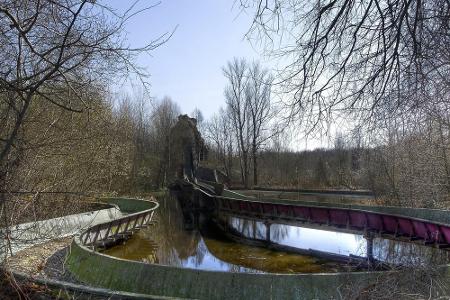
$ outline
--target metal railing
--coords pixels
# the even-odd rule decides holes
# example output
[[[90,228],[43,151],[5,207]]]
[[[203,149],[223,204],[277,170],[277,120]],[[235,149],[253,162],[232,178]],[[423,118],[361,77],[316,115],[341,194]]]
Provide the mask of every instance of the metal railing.
[[[317,206],[313,204],[309,205],[301,204],[272,203],[269,201],[264,201],[237,199],[225,197],[213,197],[214,204],[218,211],[238,217],[259,220],[263,219],[272,221],[276,223],[291,225],[300,223],[303,224],[307,223],[333,227],[336,229],[342,229],[362,232],[364,233],[371,232],[386,238],[398,239],[398,238],[441,248],[450,249],[450,225],[442,223],[412,217],[365,210],[354,208],[345,208]]]
[[[103,223],[98,224],[90,227],[80,235],[80,240],[82,245],[91,247],[95,249],[100,246],[104,246],[108,244],[113,244],[118,240],[128,239],[132,234],[140,229],[148,226],[152,221],[155,210],[158,208],[159,204],[154,201],[148,201],[154,204],[154,207],[143,211],[131,214]]]

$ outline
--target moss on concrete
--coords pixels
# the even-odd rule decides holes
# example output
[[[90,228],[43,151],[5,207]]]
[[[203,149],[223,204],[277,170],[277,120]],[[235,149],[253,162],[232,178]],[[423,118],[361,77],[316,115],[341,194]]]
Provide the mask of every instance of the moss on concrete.
[[[351,283],[352,288],[361,289],[367,286],[379,276],[384,276],[387,272],[363,272],[327,274],[263,274],[237,273],[199,270],[130,261],[114,258],[88,249],[80,244],[77,238],[72,243],[70,252],[67,262],[67,267],[78,280],[94,286],[129,292],[174,297],[204,299],[336,299],[341,298],[340,291],[342,287]],[[417,209],[398,210],[400,208],[363,206],[359,205],[342,205],[318,203],[314,206],[341,207],[387,213],[432,220],[436,219],[440,222],[450,219],[447,212],[440,212],[435,210]],[[131,212],[141,209],[148,209],[151,203],[137,203],[141,200],[120,198],[107,199],[107,202],[116,204],[122,209]],[[292,204],[291,200],[281,200],[277,199],[272,202]],[[450,274],[448,266],[442,266],[443,274]],[[303,204],[311,205],[311,202]]]
[[[148,294],[176,297],[205,299],[331,299],[339,297],[339,287],[350,281],[354,282],[356,286],[364,286],[379,273],[369,273],[365,272],[342,274],[318,274],[314,275],[304,274],[293,275],[261,274],[220,272],[198,270],[143,263],[118,259],[91,251],[81,246],[74,241],[71,247],[71,251],[67,263],[67,267],[80,281],[101,287],[117,290]]]
[[[117,205],[122,212],[129,213],[134,213],[153,208],[156,205],[152,202],[131,198],[124,198],[119,197],[115,198],[102,198],[98,199],[100,200],[107,203]]]

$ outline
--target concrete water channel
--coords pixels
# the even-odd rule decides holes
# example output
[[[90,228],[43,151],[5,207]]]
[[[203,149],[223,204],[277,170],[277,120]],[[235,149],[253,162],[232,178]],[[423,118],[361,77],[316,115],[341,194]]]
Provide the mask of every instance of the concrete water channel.
[[[315,216],[315,209],[327,211],[330,217],[334,209],[347,210],[356,214],[364,213],[369,221],[364,232],[354,227],[334,227],[327,223],[293,222],[294,209],[291,213],[288,208],[293,205],[293,199],[264,200],[252,198],[226,191],[223,196],[212,196],[203,192],[192,198],[208,209],[200,211],[198,207],[186,212],[186,203],[178,192],[178,199],[167,196],[158,200],[160,205],[154,216],[154,225],[138,231],[122,244],[104,248],[100,241],[95,244],[83,243],[83,235],[72,243],[67,266],[79,281],[114,290],[161,296],[203,299],[329,299],[342,298],[342,291],[349,286],[354,290],[363,289],[386,274],[406,272],[411,269],[426,265],[435,266],[440,278],[445,282],[449,281],[449,254],[444,243],[446,236],[435,238],[435,243],[428,243],[403,235],[393,236],[382,233],[368,237],[372,219],[371,214],[379,214],[381,219],[395,216],[411,223],[430,224],[445,233],[450,223],[450,217],[447,211],[419,209],[405,209],[370,206],[360,204],[366,197],[350,197],[347,204],[327,203],[309,199],[296,199],[294,203],[300,207],[309,207],[310,217],[326,220],[319,214]],[[267,218],[259,220],[250,210],[253,204],[255,211],[272,215],[275,208],[271,207],[265,212],[265,203],[287,206],[286,210],[277,207],[277,212],[282,213],[278,223],[272,218],[268,227]],[[210,203],[220,208],[226,199],[232,202],[222,207],[221,214],[211,223],[211,215],[216,209],[211,210]],[[127,199],[116,202],[119,207],[130,206]],[[88,236],[103,235],[92,230]],[[347,222],[354,222],[349,212]],[[103,226],[104,231],[112,226]],[[369,253],[372,259],[367,259]]]
[[[341,255],[345,257],[367,257],[367,241],[363,234],[346,233],[323,229],[302,227],[301,222],[297,226],[278,224],[271,224],[271,242],[299,249],[316,251],[309,255],[296,252],[292,249],[284,251],[266,247],[237,242],[227,236],[212,222],[205,220],[196,228],[187,230],[178,200],[167,195],[159,199],[160,206],[156,213],[156,225],[143,229],[122,244],[114,246],[102,251],[105,254],[123,259],[194,269],[246,273],[283,273],[287,274],[304,273],[325,273],[346,272],[366,270],[367,266],[363,264],[349,264],[348,260],[336,259],[330,254]],[[372,252],[376,260],[392,265],[444,264],[450,262],[450,252],[440,249],[394,239],[374,238]],[[228,221],[230,226],[249,239],[264,239],[267,233],[263,221],[259,221],[230,217]],[[367,198],[352,196],[346,200],[356,202],[363,201]],[[334,199],[335,195],[328,196],[322,194],[323,201]],[[301,195],[307,198],[311,195]]]

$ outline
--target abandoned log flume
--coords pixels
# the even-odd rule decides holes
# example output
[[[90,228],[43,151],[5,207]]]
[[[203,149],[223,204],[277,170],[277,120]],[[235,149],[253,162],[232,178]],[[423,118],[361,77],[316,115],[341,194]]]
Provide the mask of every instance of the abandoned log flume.
[[[82,233],[89,248],[95,248],[94,239],[103,240],[102,245],[110,238],[118,242],[127,238],[138,229],[147,227],[152,221],[153,214],[159,205],[155,201],[130,198],[106,197],[108,198],[98,198],[96,203],[105,205],[105,209],[61,217],[53,219],[40,221],[37,227],[33,226],[30,234],[36,234],[35,231],[46,230],[50,232],[56,231],[54,238],[63,237],[69,235],[71,236],[82,229]],[[68,292],[67,296],[83,299],[87,298],[104,299],[157,299],[166,300],[175,298],[115,290],[67,281],[33,275],[12,269],[7,270],[18,282],[30,282],[46,286],[58,292],[60,296]],[[49,239],[37,239],[35,244],[29,243],[22,245],[19,251],[40,243],[45,243]],[[109,224],[113,224],[109,229],[108,233],[101,229]],[[17,227],[21,227],[28,224],[21,224]],[[17,251],[12,254],[15,255]]]
[[[115,225],[100,225],[104,233],[92,234],[97,230],[89,229],[73,241],[68,262],[68,269],[81,281],[92,285],[115,290],[162,296],[207,299],[215,298],[238,299],[282,299],[339,298],[339,287],[352,281],[355,286],[364,287],[383,272],[359,272],[324,274],[255,274],[200,270],[131,261],[115,258],[98,252],[93,249],[92,239],[97,235],[96,246],[105,246],[103,237],[111,237],[105,232],[114,232]],[[217,218],[226,215],[230,215],[248,218],[266,218],[268,224],[278,222],[286,224],[301,222],[305,225],[328,227],[345,231],[361,231],[393,238],[403,238],[415,243],[420,242],[429,246],[445,248],[450,244],[450,217],[447,211],[421,209],[304,202],[280,199],[272,200],[254,199],[226,190],[221,191],[216,184],[195,179],[178,181],[171,189],[184,206],[192,208],[184,212],[191,215],[195,223],[195,215],[200,211],[205,211]],[[440,267],[441,277],[450,280],[450,265]],[[91,242],[83,243],[88,231]],[[134,220],[124,224],[139,224],[139,219]],[[126,234],[126,226],[122,224],[122,229]],[[123,198],[122,207],[128,201]]]
[[[105,248],[111,245],[113,245],[126,240],[137,231],[150,225],[152,221],[155,210],[158,208],[158,203],[151,200],[143,202],[146,204],[148,203],[151,207],[140,211],[131,213],[119,218],[103,223],[98,224],[90,227],[80,234],[79,238],[83,245],[91,248],[95,250],[100,247]],[[121,198],[116,198],[114,199],[110,199],[111,202],[116,202]]]

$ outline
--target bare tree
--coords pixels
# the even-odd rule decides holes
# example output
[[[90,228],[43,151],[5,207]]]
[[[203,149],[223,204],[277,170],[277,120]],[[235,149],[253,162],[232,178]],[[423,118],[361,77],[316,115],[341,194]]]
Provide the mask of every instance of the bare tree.
[[[172,161],[171,155],[177,151],[182,151],[179,149],[170,149],[170,140],[169,142],[171,128],[176,124],[177,117],[180,113],[180,110],[178,106],[170,97],[166,96],[161,101],[156,107],[152,115],[153,137],[153,143],[155,146],[155,154],[158,160],[156,176],[156,183],[157,187],[164,187],[168,182],[169,171],[176,167]]]
[[[212,143],[216,153],[217,153],[217,158],[225,173],[227,177],[231,180],[232,176],[233,156],[233,150],[234,138],[232,133],[233,129],[230,116],[223,108],[220,108],[218,114],[213,115],[206,125],[205,135],[208,140]]]
[[[238,150],[239,152],[241,175],[242,182],[246,188],[249,186],[249,157],[250,143],[251,129],[249,121],[249,102],[246,98],[246,90],[248,86],[247,66],[247,62],[243,59],[234,58],[232,61],[228,62],[227,66],[223,68],[223,72],[229,83],[224,92],[228,111],[229,110],[233,126],[236,135]]]
[[[191,116],[197,120],[197,126],[198,126],[204,122],[204,118],[203,114],[200,109],[196,108],[192,111]]]
[[[249,68],[249,75],[248,85],[246,89],[246,100],[248,101],[249,113],[249,118],[251,130],[251,152],[253,163],[253,183],[256,187],[258,184],[258,152],[265,141],[269,140],[269,122],[273,116],[270,98],[271,94],[271,86],[273,79],[267,70],[262,68],[259,62],[254,62]]]
[[[277,82],[283,87],[292,114],[303,118],[303,123],[314,129],[324,121],[331,121],[333,115],[358,117],[367,125],[367,121],[380,120],[388,110],[400,115],[407,115],[413,110],[421,110],[439,115],[449,110],[449,85],[448,78],[450,70],[450,3],[445,0],[425,0],[387,1],[383,0],[359,1],[335,0],[330,1],[240,0],[241,7],[252,12],[254,18],[247,37],[265,46],[268,52],[280,57],[285,67],[280,70],[281,79]]]
[[[108,6],[96,1],[79,0],[33,1],[6,0],[0,2],[0,220],[7,233],[10,224],[24,219],[20,216],[33,206],[33,213],[39,206],[40,192],[54,188],[73,187],[93,188],[95,184],[107,186],[109,169],[104,167],[114,154],[110,147],[112,139],[108,132],[115,130],[114,116],[105,96],[108,85],[114,80],[123,79],[134,73],[145,85],[147,73],[135,63],[137,56],[151,51],[166,41],[170,34],[163,35],[141,47],[131,48],[127,43],[123,30],[126,23],[137,13],[150,8],[136,9],[136,2],[123,14],[118,13]],[[25,202],[10,191],[29,188],[36,189],[31,201]],[[26,221],[36,221],[37,213],[33,219]],[[52,209],[59,211],[59,206]]]
[[[269,131],[269,124],[273,114],[270,98],[273,78],[267,69],[264,69],[259,62],[247,63],[245,59],[240,59],[234,58],[224,69],[224,75],[228,78],[229,84],[225,89],[225,95],[228,114],[231,119],[237,142],[240,161],[242,183],[248,188],[250,173],[250,166],[253,165],[253,183],[256,187],[258,183],[258,152],[271,135]]]
[[[89,100],[93,89],[87,87],[97,83],[98,87],[121,75],[127,75],[131,70],[141,76],[146,75],[133,61],[139,53],[151,51],[163,43],[168,36],[164,35],[140,48],[129,48],[122,34],[125,23],[136,13],[132,7],[123,15],[118,15],[110,8],[94,1],[59,0],[55,1],[22,1],[10,0],[0,3],[0,71],[1,116],[0,155],[0,186],[3,190],[9,167],[17,163],[10,150],[20,151],[20,130],[32,102],[37,98],[51,105],[55,105],[70,111],[79,112],[89,108]]]

